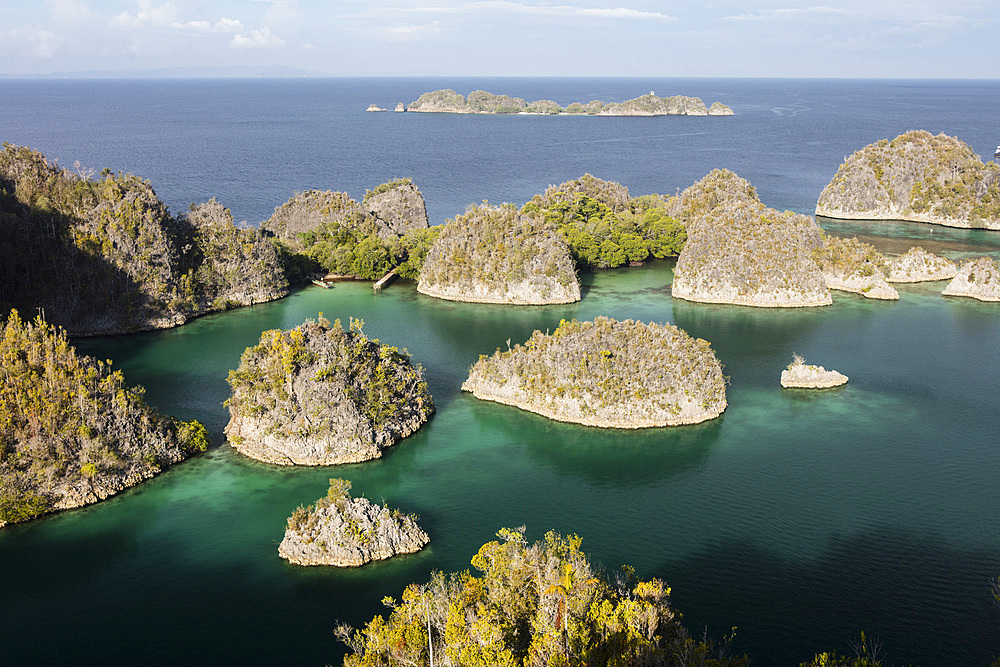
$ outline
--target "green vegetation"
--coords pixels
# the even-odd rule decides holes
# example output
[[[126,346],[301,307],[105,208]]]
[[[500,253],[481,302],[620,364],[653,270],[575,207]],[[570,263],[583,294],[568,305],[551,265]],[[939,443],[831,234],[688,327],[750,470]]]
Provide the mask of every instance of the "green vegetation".
[[[660,258],[678,255],[686,239],[686,233],[681,223],[670,215],[666,208],[667,199],[656,195],[650,195],[631,199],[625,186],[586,174],[581,178],[548,188],[545,192],[532,198],[521,210],[525,214],[539,216],[556,227],[566,241],[575,260],[581,268],[614,268],[632,262],[642,262],[651,257]]]
[[[79,166],[76,172],[60,168],[29,148],[5,144],[0,159],[0,306],[15,306],[30,312],[41,306],[53,321],[76,333],[118,333],[177,325],[190,317],[239,304],[259,302],[284,296],[287,286],[275,249],[254,231],[235,228],[231,214],[214,200],[189,216],[173,217],[146,181],[129,174],[116,174],[106,169],[97,180]]]
[[[1000,229],[1000,166],[992,162],[984,164],[968,145],[956,138],[940,134],[935,136],[925,131],[909,131],[891,140],[882,139],[856,152],[841,165],[837,173],[821,194],[817,206],[817,214],[834,217],[846,215],[907,219]]]
[[[551,100],[540,100],[526,103],[524,99],[495,94],[480,90],[470,92],[467,98],[451,89],[443,89],[422,94],[418,99],[406,107],[407,111],[424,112],[505,114],[514,113],[609,115],[613,116],[658,115],[732,115],[732,109],[716,101],[709,110],[700,98],[683,96],[659,97],[652,93],[622,102],[605,103],[595,100],[585,104],[573,102],[564,109],[556,102]]]
[[[27,520],[51,511],[96,502],[155,474],[167,466],[209,446],[206,428],[197,421],[183,422],[163,417],[143,402],[143,388],[126,386],[121,371],[113,371],[109,363],[77,355],[63,331],[38,318],[32,322],[22,321],[16,311],[11,311],[4,325],[0,345],[0,525]]]
[[[857,274],[865,277],[879,275],[883,277],[888,276],[889,268],[888,260],[873,245],[860,241],[855,236],[850,239],[824,235],[822,247],[814,250],[814,256],[824,272],[833,273],[846,276]]]
[[[417,279],[424,257],[441,229],[429,228],[422,196],[409,177],[388,182],[367,191],[361,204],[351,199],[348,193],[311,190],[296,195],[276,210],[273,216],[262,224],[262,229],[277,238],[285,253],[286,264],[294,266],[295,274],[301,279],[319,271],[376,281],[396,266],[399,277]]]
[[[344,667],[387,667],[391,665],[421,665],[436,664],[510,667],[532,665],[700,665],[717,667],[747,665],[747,658],[729,656],[729,639],[720,644],[692,639],[680,623],[680,615],[669,606],[670,589],[660,580],[636,581],[632,568],[624,567],[621,576],[604,577],[581,550],[581,539],[575,535],[563,537],[551,531],[536,544],[528,545],[522,528],[498,530],[499,540],[485,544],[471,561],[479,575],[467,570],[446,575],[437,571],[425,585],[410,584],[398,601],[388,596],[382,601],[390,610],[388,617],[376,616],[360,631],[341,624],[335,633],[354,653],[345,657]]]
[[[471,367],[469,378],[462,388],[484,398],[499,397],[505,402],[561,420],[613,427],[637,427],[695,422],[720,415],[726,406],[725,390],[726,382],[721,366],[707,341],[690,337],[675,326],[598,317],[592,322],[562,321],[551,335],[536,330],[525,343],[506,350],[498,350],[490,357],[483,356]]]
[[[514,206],[507,204],[497,207],[483,203],[446,224],[427,254],[420,276],[418,288],[422,293],[460,300],[523,303],[563,303],[579,300],[579,285],[567,247],[553,225],[539,218],[519,213]]]

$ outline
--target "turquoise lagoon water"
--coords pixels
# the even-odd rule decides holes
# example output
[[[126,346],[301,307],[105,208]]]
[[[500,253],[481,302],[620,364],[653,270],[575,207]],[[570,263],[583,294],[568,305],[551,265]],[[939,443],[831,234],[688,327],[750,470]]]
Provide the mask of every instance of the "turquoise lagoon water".
[[[587,552],[611,570],[629,562],[643,575],[665,578],[691,630],[722,634],[736,625],[738,649],[753,654],[756,664],[793,664],[824,648],[845,650],[861,629],[884,640],[892,660],[936,664],[983,664],[1000,650],[987,578],[1000,572],[997,492],[1000,342],[996,306],[939,296],[943,283],[902,287],[899,303],[881,303],[838,293],[831,308],[781,311],[686,303],[669,297],[672,262],[658,262],[642,268],[585,275],[585,297],[579,304],[536,308],[453,303],[424,297],[405,281],[376,296],[367,283],[343,283],[330,290],[309,287],[275,303],[206,317],[178,329],[129,337],[78,340],[82,351],[115,359],[130,381],[146,385],[149,400],[168,413],[197,417],[207,423],[217,443],[208,453],[108,502],[0,533],[0,568],[5,572],[4,609],[17,609],[16,624],[4,624],[5,644],[21,659],[49,663],[69,654],[85,662],[221,662],[318,664],[336,661],[341,650],[329,632],[337,619],[361,624],[381,609],[378,601],[436,570],[460,570],[499,527],[526,524],[532,539],[551,529],[582,535]],[[332,468],[288,469],[248,461],[224,443],[226,374],[265,328],[289,328],[321,312],[328,318],[362,317],[366,334],[405,348],[423,365],[439,411],[429,424],[373,462]],[[712,342],[731,380],[725,416],[704,425],[628,432],[563,424],[462,394],[460,385],[477,356],[557,325],[561,318],[589,319],[601,314],[674,324]],[[305,569],[289,565],[275,555],[285,519],[294,507],[321,496],[331,475],[349,478],[357,492],[419,514],[433,541],[424,552],[355,570]],[[826,393],[782,390],[777,377],[794,352],[850,375],[849,385]],[[27,629],[51,631],[44,642],[17,642]]]
[[[175,330],[75,342],[87,353],[110,359],[165,413],[206,422],[216,442],[209,452],[107,502],[0,531],[0,636],[5,664],[336,664],[343,652],[330,631],[338,619],[360,625],[382,610],[379,601],[437,570],[459,570],[501,526],[526,525],[532,540],[551,530],[582,535],[585,549],[610,570],[630,562],[641,576],[664,578],[692,633],[721,636],[737,625],[736,646],[760,665],[793,665],[821,650],[847,651],[862,630],[883,641],[890,663],[932,665],[984,665],[1000,653],[1000,607],[992,602],[988,580],[1000,574],[1000,305],[940,297],[943,283],[899,287],[902,300],[883,304],[836,292],[830,308],[779,311],[681,302],[670,298],[671,262],[584,276],[584,299],[576,305],[533,308],[451,303],[421,296],[406,282],[375,296],[365,283],[303,288],[281,301],[202,318]],[[547,186],[588,173],[627,184],[633,194],[676,191],[717,167],[729,167],[753,183],[765,204],[808,213],[844,156],[875,140],[916,128],[957,135],[985,155],[999,142],[993,123],[1000,82],[674,79],[391,79],[240,81],[0,81],[0,139],[38,148],[61,163],[130,171],[148,179],[174,211],[216,195],[240,219],[258,222],[299,189],[344,189],[356,197],[387,178],[411,176],[424,193],[435,225],[483,198],[521,203]],[[439,412],[425,427],[374,462],[332,468],[284,469],[248,461],[224,443],[226,375],[265,328],[290,328],[322,311],[329,318],[363,317],[365,333],[409,350],[424,367]],[[558,325],[560,318],[590,319],[598,315],[671,323],[712,342],[731,380],[724,416],[699,426],[625,433],[563,424],[464,395],[459,385],[478,356]],[[419,515],[433,542],[421,553],[349,571],[292,567],[276,555],[285,520],[294,508],[322,496],[332,476],[349,478],[357,491]],[[363,113],[372,101],[386,107],[444,86],[558,100],[626,99],[653,89],[723,101],[737,110],[732,118],[600,118],[486,117]],[[903,223],[821,222],[831,234],[856,235],[894,253],[916,244],[956,259],[985,254],[1000,258],[1000,234]],[[777,378],[794,353],[851,376],[843,388],[815,393],[780,389]]]

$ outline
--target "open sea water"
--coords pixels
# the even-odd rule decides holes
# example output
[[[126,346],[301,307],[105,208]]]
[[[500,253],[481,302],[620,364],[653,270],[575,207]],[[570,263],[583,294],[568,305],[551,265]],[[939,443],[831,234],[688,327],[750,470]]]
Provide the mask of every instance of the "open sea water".
[[[690,631],[720,637],[736,626],[735,648],[760,665],[794,665],[825,649],[848,653],[862,631],[882,642],[889,662],[929,665],[985,665],[1000,654],[1000,607],[991,600],[989,579],[1000,575],[1000,305],[940,297],[945,282],[900,287],[901,301],[884,303],[836,292],[830,308],[779,310],[696,304],[670,299],[673,261],[583,275],[583,301],[565,306],[511,307],[446,302],[418,295],[412,283],[399,282],[376,297],[367,282],[305,288],[278,302],[209,316],[168,332],[75,340],[82,351],[113,360],[162,412],[206,422],[216,442],[209,452],[107,502],[0,531],[0,641],[7,664],[336,664],[344,651],[330,632],[337,620],[361,625],[383,609],[379,601],[438,570],[461,570],[499,527],[526,524],[532,540],[551,530],[582,535],[584,549],[610,571],[625,563],[666,581]],[[425,195],[432,224],[442,223],[480,200],[521,203],[548,186],[589,173],[626,184],[633,195],[681,190],[719,166],[749,179],[766,205],[808,213],[845,156],[869,143],[916,128],[957,136],[987,157],[999,141],[1000,81],[501,78],[497,79],[381,79],[0,81],[0,140],[37,148],[64,166],[129,171],[146,178],[175,212],[214,196],[248,224],[257,224],[296,192],[312,188],[343,190],[355,197],[390,178],[410,176]],[[286,469],[248,461],[225,444],[227,373],[265,329],[293,327],[322,311],[327,318],[362,317],[367,335],[407,349],[424,367],[438,411],[429,424],[376,461],[339,467]],[[698,426],[625,432],[564,424],[461,394],[460,385],[477,356],[569,319],[600,316],[672,323],[712,343],[730,378],[729,408],[721,418]],[[321,496],[333,476],[350,478],[356,492],[419,515],[433,542],[418,554],[350,570],[294,567],[276,556],[286,516]],[[558,102],[617,101],[647,93],[695,95],[732,106],[736,117],[607,118],[364,113],[371,102],[388,108],[444,86],[465,94],[475,89]],[[917,244],[955,259],[1000,254],[1000,234],[903,223],[821,222],[832,234],[855,235],[893,253]],[[794,353],[851,376],[844,388],[821,393],[781,390],[777,378]]]

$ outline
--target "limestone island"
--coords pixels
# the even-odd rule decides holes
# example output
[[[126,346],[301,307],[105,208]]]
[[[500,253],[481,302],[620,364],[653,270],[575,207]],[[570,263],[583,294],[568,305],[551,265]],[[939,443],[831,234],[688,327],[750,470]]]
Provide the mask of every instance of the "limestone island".
[[[1000,164],[985,163],[963,141],[941,134],[935,136],[925,131],[909,131],[890,141],[883,139],[867,146],[846,159],[819,197],[815,215],[839,219],[916,221],[955,227],[1000,230]]]
[[[671,292],[673,297],[698,302],[731,304],[764,307],[802,307],[830,305],[832,301],[825,279],[813,256],[822,245],[822,233],[812,218],[788,211],[781,213],[762,204],[748,182],[729,170],[715,170],[675,198],[674,204],[679,210],[679,216],[686,219],[687,241],[677,261]]]
[[[1000,264],[995,260],[989,257],[983,257],[963,263],[957,274],[941,294],[948,296],[955,296],[968,297],[988,302],[995,302],[1000,301]]]
[[[876,250],[874,246],[860,241],[856,238],[847,239],[829,236],[824,236],[822,247],[815,252],[816,259],[821,269],[828,288],[861,294],[864,298],[883,300],[899,300],[899,294],[887,281],[888,263],[883,255]]]
[[[787,388],[806,388],[815,389],[830,388],[842,385],[848,382],[848,377],[834,370],[827,370],[820,366],[806,364],[804,358],[797,354],[793,354],[793,360],[781,374],[781,386]]]
[[[605,103],[597,100],[584,104],[575,102],[564,108],[551,99],[528,102],[521,98],[479,90],[471,91],[467,98],[450,88],[425,93],[405,108],[407,112],[502,114],[628,116],[657,116],[666,115],[713,116],[735,115],[731,108],[716,101],[708,108],[700,98],[679,95],[659,98],[654,92],[622,102]]]
[[[958,266],[952,261],[925,251],[920,247],[914,247],[902,255],[888,258],[888,283],[909,283],[944,280],[954,278],[958,272]]]
[[[441,228],[430,228],[423,196],[411,179],[402,177],[369,189],[360,203],[351,198],[346,192],[310,190],[295,195],[275,210],[272,216],[261,224],[261,229],[278,243],[292,268],[289,272],[296,280],[305,281],[316,273],[348,278],[378,280],[394,269],[401,278],[415,279],[428,249]]]
[[[381,505],[374,504],[364,497],[354,498],[350,496],[351,482],[341,479],[331,479],[327,495],[308,507],[299,506],[288,519],[285,534],[278,550],[279,555],[296,565],[311,566],[325,565],[343,567],[357,567],[372,561],[388,559],[396,555],[417,552],[429,542],[429,536],[417,525],[415,517]]]
[[[280,465],[326,465],[358,462],[380,457],[384,449],[416,431],[433,413],[434,407],[419,365],[414,365],[406,353],[364,337],[361,320],[352,320],[346,332],[338,321],[332,324],[321,315],[318,322],[310,320],[291,330],[271,330],[263,332],[259,344],[244,351],[238,368],[228,375],[233,394],[227,402],[231,418],[225,430],[231,445],[249,458]]]
[[[68,342],[66,332],[38,318],[31,322],[22,321],[16,309],[8,313],[0,338],[0,492],[0,527],[28,520],[55,511],[79,507],[103,500],[157,475],[171,465],[207,448],[209,440],[205,427],[197,421],[184,422],[163,416],[144,402],[142,388],[126,386],[121,371],[112,370],[110,364],[77,353]]]
[[[257,230],[236,227],[230,211],[213,199],[183,215],[172,215],[146,179],[105,169],[95,178],[92,171],[78,165],[74,170],[62,169],[39,152],[5,143],[0,154],[0,238],[0,263],[4,273],[0,285],[0,301],[30,313],[42,308],[51,322],[76,335],[118,334],[177,326],[198,315],[280,298],[288,294],[288,284],[276,246]]]
[[[482,400],[490,400],[534,412],[551,419],[600,427],[630,429],[694,424],[718,417],[726,408],[725,377],[709,342],[693,338],[674,326],[598,317],[592,322],[563,321],[551,335],[536,330],[525,344],[479,358],[461,388]]]
[[[372,104],[365,110],[368,112],[383,112],[387,111],[387,109],[380,107],[376,104]]]
[[[491,206],[484,204],[473,208],[446,224],[428,251],[419,275],[418,290],[421,294],[454,301],[527,305],[563,304],[580,301],[580,284],[566,243],[553,225],[539,218],[519,213],[513,205]]]

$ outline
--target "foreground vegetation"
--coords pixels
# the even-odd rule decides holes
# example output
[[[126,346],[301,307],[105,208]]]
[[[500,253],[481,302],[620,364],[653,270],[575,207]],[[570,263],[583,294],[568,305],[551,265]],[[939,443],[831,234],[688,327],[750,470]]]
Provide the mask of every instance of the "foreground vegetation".
[[[0,525],[28,520],[51,511],[94,503],[155,475],[168,466],[208,447],[207,429],[197,421],[184,422],[161,416],[144,402],[142,388],[126,386],[121,372],[112,370],[108,363],[77,354],[63,331],[38,318],[30,322],[23,321],[15,310],[6,319],[0,344]]]

